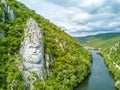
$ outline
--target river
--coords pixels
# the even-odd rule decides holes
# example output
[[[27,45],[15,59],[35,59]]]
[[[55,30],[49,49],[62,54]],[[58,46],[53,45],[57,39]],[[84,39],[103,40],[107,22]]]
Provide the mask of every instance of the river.
[[[94,50],[90,51],[92,52],[93,58],[93,64],[91,73],[88,77],[88,78],[83,81],[75,90],[116,90],[114,84],[114,80],[108,70],[106,66],[102,57],[98,54],[97,55],[98,51]]]

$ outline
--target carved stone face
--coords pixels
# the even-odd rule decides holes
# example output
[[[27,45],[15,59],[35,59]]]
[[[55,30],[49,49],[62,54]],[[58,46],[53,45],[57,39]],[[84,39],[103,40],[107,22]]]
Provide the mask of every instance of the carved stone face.
[[[32,21],[28,23],[28,27],[29,28],[25,29],[25,33],[24,40],[22,43],[22,45],[21,50],[20,50],[24,66],[28,69],[34,68],[33,66],[37,65],[37,63],[40,67],[44,62],[44,56],[43,58],[44,54],[44,48],[43,50],[44,46],[43,43],[43,39],[42,35],[41,30],[35,22]]]
[[[35,78],[33,74],[33,72],[37,74],[39,78],[39,79],[43,79],[44,71],[45,70],[44,65],[44,49],[43,38],[41,28],[39,28],[37,23],[36,23],[34,19],[30,19],[27,23],[27,27],[24,31],[24,39],[21,45],[22,45],[20,49],[20,53],[22,58],[23,67],[22,71],[23,69],[23,75],[26,81],[26,83],[33,82],[35,81],[31,78],[31,80],[28,80],[28,77],[32,77],[32,74],[34,78]]]
[[[25,49],[23,56],[25,61],[32,64],[36,64],[40,63],[41,59],[42,59],[41,56],[42,53],[41,52],[40,53],[41,49],[39,45],[37,46],[36,46],[31,43],[28,44],[28,45],[24,47]]]

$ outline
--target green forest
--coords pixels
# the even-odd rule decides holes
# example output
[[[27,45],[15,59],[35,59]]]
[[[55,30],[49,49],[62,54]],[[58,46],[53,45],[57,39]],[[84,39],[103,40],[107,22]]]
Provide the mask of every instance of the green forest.
[[[33,10],[28,9],[25,5],[15,0],[6,0],[7,5],[14,11],[14,18],[10,19],[10,14],[6,9],[6,8],[4,4],[5,3],[0,0],[0,50],[0,90],[25,90],[29,88],[31,86],[26,86],[24,79],[21,72],[19,71],[18,67],[22,62],[19,52],[19,49],[24,38],[24,28],[26,28],[26,23],[29,18],[33,18],[38,22],[39,26],[41,26],[44,36],[44,49],[46,54],[51,55],[52,55],[52,57],[50,61],[50,71],[52,72],[51,76],[47,77],[43,80],[41,80],[37,79],[34,83],[33,85],[36,87],[35,90],[71,90],[84,80],[86,76],[90,73],[91,69],[92,57],[90,52],[83,48],[79,42],[78,41],[67,34],[62,30],[48,20],[41,16],[35,13],[35,11]],[[64,49],[63,51],[59,44],[63,44],[64,45]],[[58,42],[55,42],[57,38]]]
[[[120,39],[119,41],[115,41],[117,42],[113,45],[103,50],[101,53],[102,54],[109,69],[109,70],[112,74],[114,78],[115,82],[115,86],[116,86],[118,90],[120,90],[120,54],[119,56],[120,52]]]
[[[0,0],[0,90],[31,90],[31,86],[33,90],[73,90],[86,79],[90,76],[91,76],[92,67],[92,63],[93,63],[92,59],[94,60],[92,57],[93,54],[88,50],[83,47],[87,46],[92,47],[99,50],[100,47],[101,49],[99,53],[103,56],[103,57],[110,73],[113,77],[115,81],[116,82],[113,81],[115,87],[119,90],[120,90],[120,37],[120,33],[106,33],[88,36],[86,37],[73,37],[69,35],[63,30],[49,20],[38,14],[33,10],[30,9],[23,4],[19,2],[16,0]],[[32,84],[32,85],[27,84],[23,75],[23,72],[21,72],[19,66],[23,66],[23,59],[20,53],[20,49],[25,38],[25,33],[24,31],[27,27],[28,20],[31,19],[31,18],[35,20],[42,31],[43,35],[44,49],[43,47],[44,52],[44,56],[45,64],[49,62],[49,73],[47,66],[45,66],[44,79],[40,79],[34,71],[33,74],[36,79]],[[46,60],[46,56],[47,54],[50,60]],[[98,53],[94,54],[99,57]],[[28,79],[32,79],[29,76]],[[92,51],[96,51],[98,50],[94,50]]]

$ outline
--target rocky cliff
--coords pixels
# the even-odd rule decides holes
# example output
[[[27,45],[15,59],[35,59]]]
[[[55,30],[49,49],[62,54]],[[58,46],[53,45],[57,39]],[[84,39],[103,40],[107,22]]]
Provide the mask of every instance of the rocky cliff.
[[[7,4],[6,0],[0,0],[0,2],[2,2],[3,3],[3,7],[0,7],[1,8],[1,11],[3,9],[3,11],[2,11],[2,20],[3,20],[3,22],[6,22],[6,19],[13,20],[16,18],[15,12],[12,10],[12,8]],[[4,8],[4,9],[3,8]]]
[[[22,45],[20,49],[20,53],[22,58],[22,62],[24,66],[22,72],[23,75],[27,84],[32,84],[37,78],[39,79],[43,79],[44,77],[45,66],[44,55],[44,51],[43,36],[41,28],[39,27],[35,20],[31,18],[32,19],[29,19],[27,23],[27,27],[24,31],[24,39],[22,43]],[[35,74],[37,74],[36,78],[35,76],[34,73]]]

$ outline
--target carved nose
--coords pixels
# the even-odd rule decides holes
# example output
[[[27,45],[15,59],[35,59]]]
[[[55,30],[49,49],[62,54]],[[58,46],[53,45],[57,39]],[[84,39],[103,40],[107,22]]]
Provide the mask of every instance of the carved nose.
[[[36,48],[35,49],[34,47],[33,52],[36,53]]]

